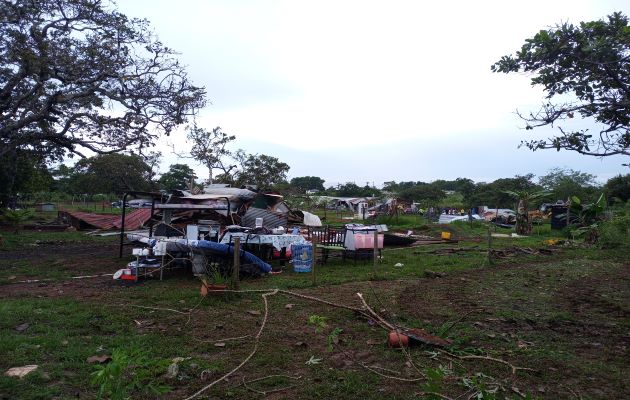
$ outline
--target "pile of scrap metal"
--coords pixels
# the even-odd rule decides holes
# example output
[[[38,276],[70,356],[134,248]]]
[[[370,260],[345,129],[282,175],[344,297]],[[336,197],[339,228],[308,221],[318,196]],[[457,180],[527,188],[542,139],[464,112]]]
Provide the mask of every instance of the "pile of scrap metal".
[[[134,230],[161,222],[183,228],[200,220],[214,221],[222,226],[234,225],[255,228],[257,218],[263,218],[264,227],[271,229],[281,226],[286,227],[292,224],[301,224],[309,226],[322,226],[319,217],[308,212],[290,209],[280,194],[256,192],[248,189],[221,187],[207,187],[201,193],[195,194],[181,190],[175,190],[172,194],[137,192],[129,193],[152,198],[144,201],[139,208],[123,216],[108,214],[102,214],[63,210],[59,212],[62,221],[79,229],[101,229],[106,230],[115,229]]]
[[[78,230],[85,229],[100,229],[105,230],[116,229],[120,229],[124,224],[127,229],[135,230],[146,224],[149,220],[151,216],[151,210],[147,209],[138,209],[126,215],[124,221],[121,215],[91,213],[79,211],[60,210],[58,213],[58,219],[59,223],[66,224],[73,227]]]
[[[264,227],[271,229],[281,226],[285,227],[291,224],[303,224],[309,226],[321,226],[321,220],[315,215],[304,211],[292,210],[284,201],[283,196],[278,194],[257,192],[247,189],[220,187],[206,187],[202,193],[195,194],[185,191],[175,191],[164,204],[155,205],[156,212],[154,218],[164,220],[164,214],[165,210],[171,210],[170,223],[185,225],[201,219],[208,219],[218,221],[222,226],[233,225],[255,228],[257,218],[262,218]]]

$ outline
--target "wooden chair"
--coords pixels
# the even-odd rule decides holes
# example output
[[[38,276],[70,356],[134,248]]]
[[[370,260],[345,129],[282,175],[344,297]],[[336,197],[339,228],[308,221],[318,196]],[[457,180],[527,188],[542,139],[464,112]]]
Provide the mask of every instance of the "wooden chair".
[[[345,240],[346,232],[345,228],[332,228],[328,226],[323,227],[309,227],[309,239],[316,242],[315,254],[317,254],[317,250],[321,250],[322,256],[320,260],[320,264],[325,264],[330,256],[331,252],[336,252],[341,253],[342,258],[345,259],[346,250],[345,245]],[[317,259],[314,254],[314,258]]]

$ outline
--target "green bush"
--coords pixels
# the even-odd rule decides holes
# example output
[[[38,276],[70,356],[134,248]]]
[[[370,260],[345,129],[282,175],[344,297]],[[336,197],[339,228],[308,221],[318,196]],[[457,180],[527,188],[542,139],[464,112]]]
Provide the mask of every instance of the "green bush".
[[[621,212],[607,221],[601,224],[600,231],[599,243],[602,248],[613,248],[626,247],[630,248],[630,212]],[[629,202],[625,209],[630,209],[630,204]]]

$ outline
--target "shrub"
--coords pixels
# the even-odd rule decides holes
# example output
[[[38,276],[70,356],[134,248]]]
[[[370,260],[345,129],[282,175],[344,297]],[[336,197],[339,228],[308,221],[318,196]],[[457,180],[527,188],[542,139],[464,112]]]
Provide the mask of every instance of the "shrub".
[[[616,214],[607,221],[601,224],[599,243],[602,248],[614,248],[625,247],[630,248],[630,202],[628,202],[624,209],[617,210]]]

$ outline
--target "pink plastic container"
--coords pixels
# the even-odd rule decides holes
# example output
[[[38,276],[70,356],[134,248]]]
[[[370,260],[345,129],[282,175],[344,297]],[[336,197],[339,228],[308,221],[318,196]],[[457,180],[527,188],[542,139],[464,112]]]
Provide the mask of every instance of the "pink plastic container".
[[[374,249],[374,236],[372,233],[364,234],[355,233],[354,236],[355,245],[355,249]],[[383,249],[384,235],[382,234],[378,234],[378,241],[377,245],[379,249]]]

